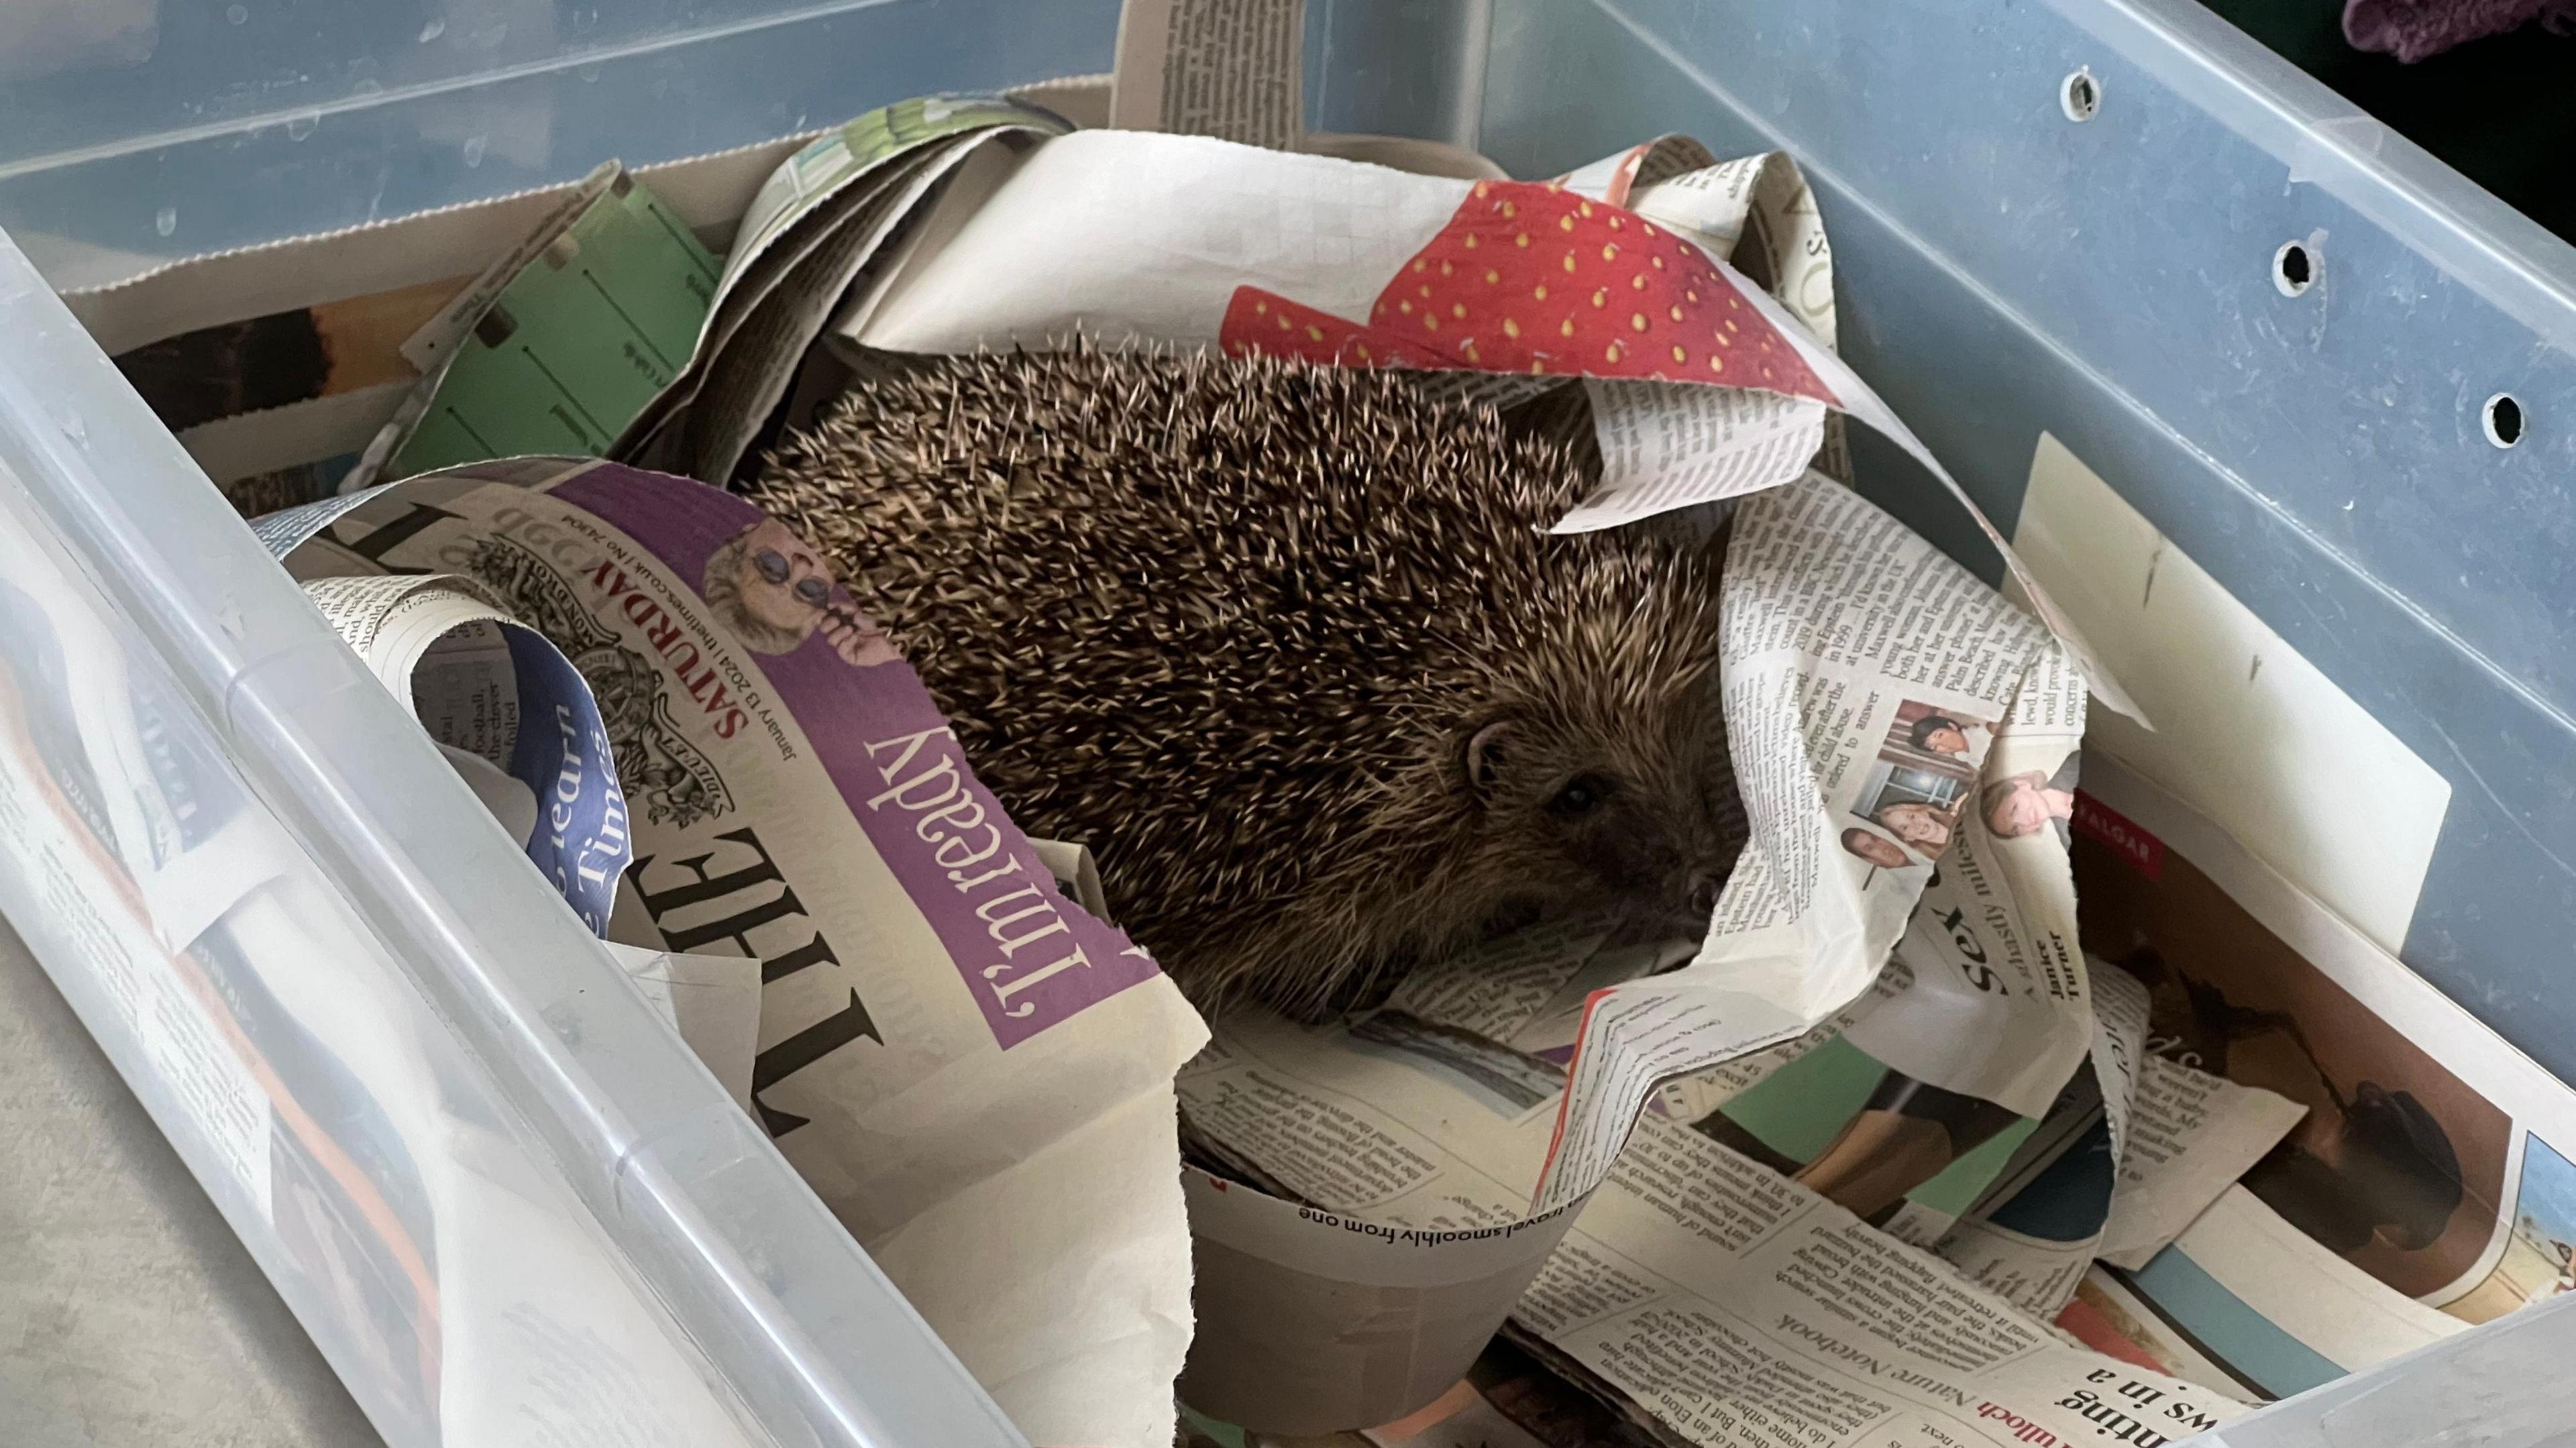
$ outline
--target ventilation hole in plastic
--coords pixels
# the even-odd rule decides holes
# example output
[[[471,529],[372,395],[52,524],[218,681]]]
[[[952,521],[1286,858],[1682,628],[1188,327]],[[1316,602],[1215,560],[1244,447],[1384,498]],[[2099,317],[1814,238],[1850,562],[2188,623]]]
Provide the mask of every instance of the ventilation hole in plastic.
[[[2060,93],[2061,107],[2067,118],[2078,123],[2090,120],[2099,109],[2101,94],[2100,83],[2087,68],[2080,68],[2063,79]]]
[[[2492,445],[2500,449],[2512,449],[2522,438],[2525,431],[2525,420],[2521,406],[2511,394],[2499,393],[2487,400],[2482,409],[2482,421],[2485,434]]]
[[[2291,242],[2283,245],[2275,254],[2273,265],[2273,279],[2277,290],[2284,296],[2295,297],[2310,289],[2316,279],[2317,261],[2304,242]]]

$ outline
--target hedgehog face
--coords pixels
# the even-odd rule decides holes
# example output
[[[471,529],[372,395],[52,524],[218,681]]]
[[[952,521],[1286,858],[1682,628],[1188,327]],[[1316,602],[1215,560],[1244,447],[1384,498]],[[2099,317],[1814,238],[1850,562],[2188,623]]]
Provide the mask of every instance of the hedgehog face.
[[[1695,934],[1705,929],[1711,907],[1742,843],[1741,812],[1734,796],[1721,730],[1695,697],[1664,713],[1665,728],[1638,731],[1543,710],[1512,714],[1481,725],[1466,743],[1461,767],[1475,820],[1464,872],[1471,910],[1482,905],[1480,924],[1487,930],[1510,929],[1566,910],[1608,914]]]

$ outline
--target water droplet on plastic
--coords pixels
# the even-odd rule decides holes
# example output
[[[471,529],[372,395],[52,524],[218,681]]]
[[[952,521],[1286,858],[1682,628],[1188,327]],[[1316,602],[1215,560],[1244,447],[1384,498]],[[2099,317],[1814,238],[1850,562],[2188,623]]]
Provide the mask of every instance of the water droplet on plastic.
[[[56,417],[57,423],[61,432],[76,445],[86,446],[87,434],[85,422],[77,413],[65,412]]]
[[[381,94],[385,87],[379,82],[371,78],[359,80],[353,83],[350,89],[353,96],[371,96]]]
[[[599,79],[603,69],[599,63],[593,62],[578,67],[577,72],[579,79],[585,83],[594,83]]]
[[[162,237],[171,237],[175,232],[178,218],[176,208],[165,206],[157,212],[154,223],[157,234]]]
[[[465,165],[469,168],[479,167],[487,147],[487,140],[485,136],[478,135],[468,139],[463,143],[462,152]]]
[[[225,12],[225,17],[228,23],[237,26],[245,24],[248,17],[248,10],[244,5],[236,3],[228,6]]]
[[[311,135],[318,125],[318,114],[310,113],[289,118],[285,123],[285,131],[291,141],[300,141]]]
[[[418,34],[418,43],[427,44],[439,38],[446,30],[446,21],[442,18],[436,18],[429,21]]]

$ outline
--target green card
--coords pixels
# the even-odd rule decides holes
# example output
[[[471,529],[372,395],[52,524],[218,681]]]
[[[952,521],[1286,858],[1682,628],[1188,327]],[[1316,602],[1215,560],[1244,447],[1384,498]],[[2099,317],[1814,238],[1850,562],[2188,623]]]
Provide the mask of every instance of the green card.
[[[413,433],[396,452],[386,477],[400,477],[459,463],[528,454],[599,455],[688,361],[712,300],[720,263],[646,186],[622,172],[509,282],[459,345]]]

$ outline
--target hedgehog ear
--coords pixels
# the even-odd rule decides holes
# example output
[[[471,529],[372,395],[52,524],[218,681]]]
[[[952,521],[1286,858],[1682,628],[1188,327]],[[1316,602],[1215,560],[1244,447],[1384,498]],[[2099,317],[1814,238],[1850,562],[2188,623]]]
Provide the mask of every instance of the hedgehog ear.
[[[1509,719],[1499,719],[1483,724],[1466,740],[1462,758],[1464,777],[1469,791],[1480,803],[1488,800],[1499,785],[1507,762],[1514,726]]]

